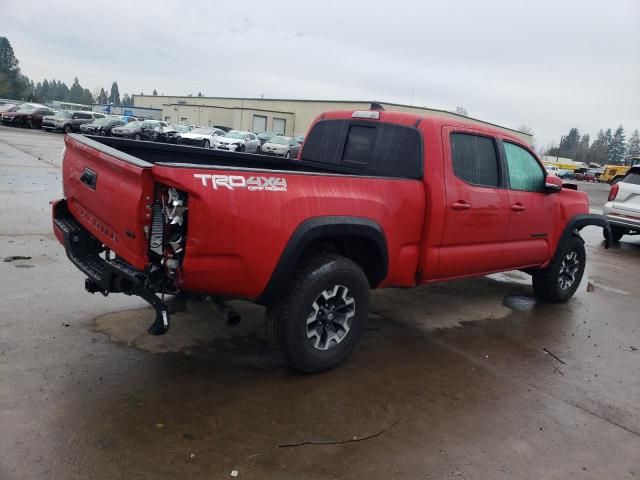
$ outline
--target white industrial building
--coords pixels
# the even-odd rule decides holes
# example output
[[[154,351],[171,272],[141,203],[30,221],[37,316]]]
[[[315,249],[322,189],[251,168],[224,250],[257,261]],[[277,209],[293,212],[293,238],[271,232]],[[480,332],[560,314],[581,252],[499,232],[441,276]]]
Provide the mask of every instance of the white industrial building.
[[[202,126],[219,126],[256,132],[267,131],[274,131],[292,136],[305,134],[316,117],[323,112],[334,110],[369,110],[372,101],[345,101],[245,98],[210,97],[133,95],[134,107],[161,111],[163,120],[177,124],[190,124]],[[409,112],[430,116],[462,118],[469,122],[496,127],[520,138],[531,145],[532,135],[469,117],[464,117],[448,111],[376,101],[387,110]]]

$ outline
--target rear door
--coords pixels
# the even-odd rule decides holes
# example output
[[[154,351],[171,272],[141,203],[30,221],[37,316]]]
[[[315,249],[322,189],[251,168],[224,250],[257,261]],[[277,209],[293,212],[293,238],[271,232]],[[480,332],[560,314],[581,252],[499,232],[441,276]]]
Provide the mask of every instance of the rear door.
[[[502,146],[506,165],[509,188],[509,221],[503,249],[503,263],[505,268],[516,268],[542,264],[550,257],[549,239],[554,233],[550,231],[554,226],[552,220],[557,212],[553,212],[554,204],[544,190],[546,174],[542,166],[531,152],[523,146],[504,140]]]
[[[63,188],[69,210],[80,223],[110,249],[139,269],[144,268],[147,262],[147,244],[145,227],[149,227],[154,185],[151,174],[151,164],[106,146],[78,134],[65,135],[66,146],[62,166]]]
[[[502,244],[505,236],[509,216],[508,203],[508,194],[504,186],[503,174],[499,157],[498,144],[495,138],[471,129],[454,129],[450,127],[443,127],[443,149],[445,157],[445,183],[446,187],[445,222],[440,247],[440,258],[436,278],[442,279],[481,274],[497,270],[501,267]]]

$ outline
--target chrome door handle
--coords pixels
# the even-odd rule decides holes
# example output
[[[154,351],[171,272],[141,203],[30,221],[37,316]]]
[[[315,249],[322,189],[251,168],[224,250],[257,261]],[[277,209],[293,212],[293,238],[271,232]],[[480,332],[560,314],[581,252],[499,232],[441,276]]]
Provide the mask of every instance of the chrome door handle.
[[[527,209],[522,205],[517,203],[513,205],[512,204],[511,209],[516,212],[521,212]]]

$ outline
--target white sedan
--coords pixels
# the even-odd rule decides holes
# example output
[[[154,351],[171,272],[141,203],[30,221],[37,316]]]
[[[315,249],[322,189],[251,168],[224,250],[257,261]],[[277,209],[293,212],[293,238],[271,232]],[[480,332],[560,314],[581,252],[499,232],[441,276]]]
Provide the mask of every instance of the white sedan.
[[[640,166],[636,166],[631,168],[624,178],[612,186],[610,192],[608,200],[604,207],[603,212],[611,226],[613,241],[619,241],[624,234],[629,235],[640,234]]]
[[[223,137],[219,138],[219,141],[215,148],[223,150],[252,153],[260,153],[261,149],[261,145],[259,140],[256,135],[250,132],[234,130],[230,130]]]
[[[220,138],[226,134],[223,130],[210,127],[197,127],[188,132],[180,133],[179,143],[189,145],[193,145],[208,148],[216,148]]]

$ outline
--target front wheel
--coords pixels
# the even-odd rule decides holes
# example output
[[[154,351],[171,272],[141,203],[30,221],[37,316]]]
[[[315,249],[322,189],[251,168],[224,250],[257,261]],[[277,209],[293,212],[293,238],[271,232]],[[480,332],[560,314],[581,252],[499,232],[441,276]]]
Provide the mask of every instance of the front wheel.
[[[287,151],[285,157],[286,159],[290,159],[291,156],[290,151]]]
[[[244,145],[241,145],[237,147],[236,152],[244,152],[245,148]]]
[[[559,251],[556,257],[547,268],[534,271],[532,275],[533,281],[533,289],[537,298],[542,301],[552,303],[562,303],[568,300],[573,296],[581,281],[585,269],[586,257],[584,243],[580,237],[573,235],[565,244],[558,247]]]
[[[135,134],[134,136],[134,140],[138,141],[142,139],[141,138],[140,134]]]
[[[72,132],[72,128],[71,125],[65,125],[63,129],[65,134],[68,134]]]
[[[210,145],[209,140],[204,140],[203,143],[203,148],[208,148],[206,149],[210,148]]]
[[[265,317],[268,338],[272,346],[281,354],[292,368],[302,373],[315,373],[330,369],[338,365],[349,356],[356,346],[364,331],[368,315],[369,295],[369,284],[366,276],[360,267],[349,259],[333,254],[327,254],[310,258],[301,264],[282,298],[268,308]]]

